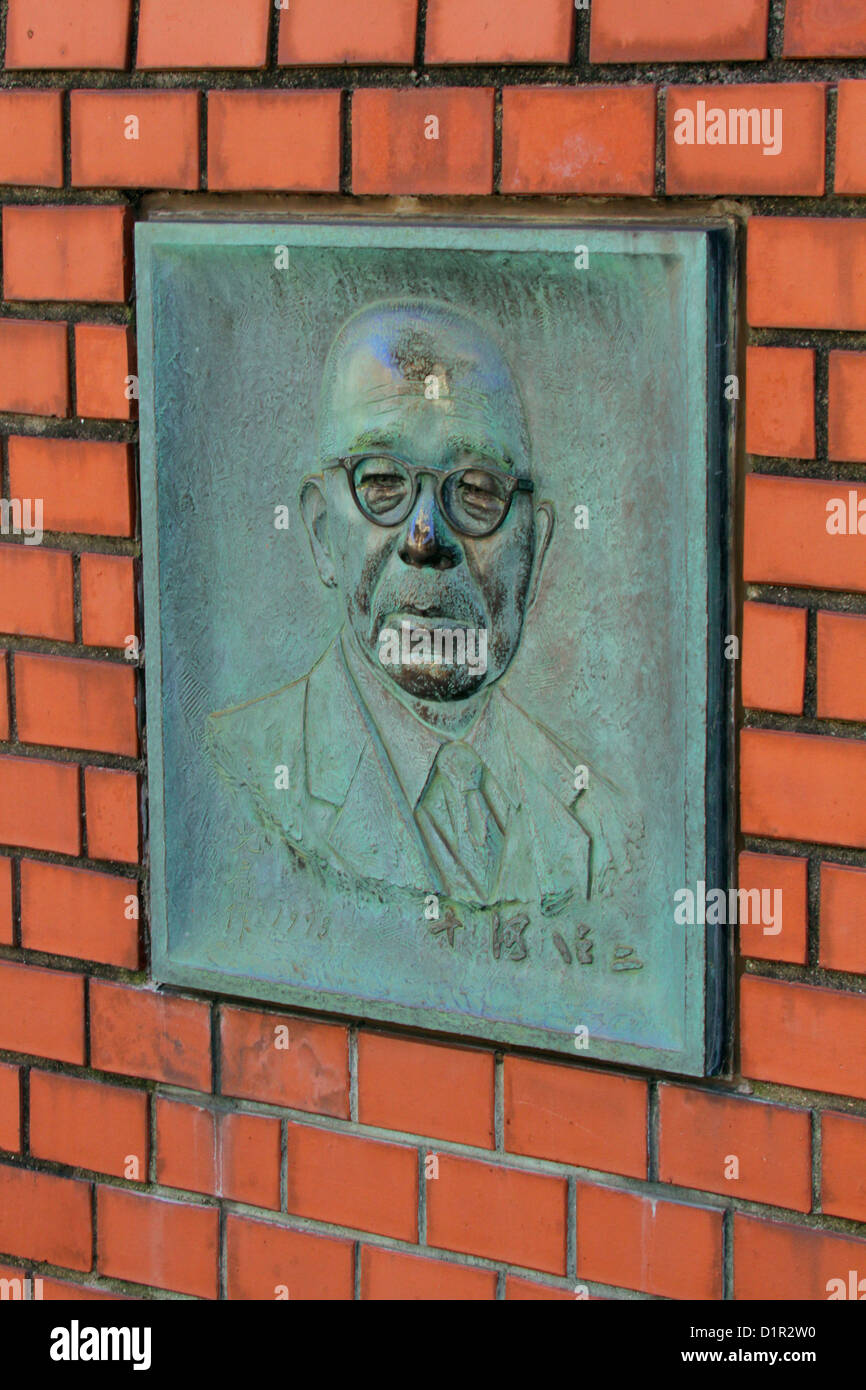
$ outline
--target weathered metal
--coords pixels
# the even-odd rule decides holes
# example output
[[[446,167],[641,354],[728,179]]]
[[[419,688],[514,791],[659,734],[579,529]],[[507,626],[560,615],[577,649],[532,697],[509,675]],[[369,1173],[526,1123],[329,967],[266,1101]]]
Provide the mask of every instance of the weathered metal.
[[[276,224],[154,222],[137,227],[152,939],[156,980],[587,1056],[699,1073],[718,1064],[721,1009],[719,936],[674,922],[674,892],[701,882],[726,884],[724,608],[728,442],[722,393],[724,233],[707,228],[332,220]]]

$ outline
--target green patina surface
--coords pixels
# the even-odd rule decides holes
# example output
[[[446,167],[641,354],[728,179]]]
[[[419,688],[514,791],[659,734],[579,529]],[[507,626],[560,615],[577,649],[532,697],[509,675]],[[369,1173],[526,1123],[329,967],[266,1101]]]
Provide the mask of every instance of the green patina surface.
[[[728,450],[721,387],[723,234],[698,227],[393,222],[349,219],[274,224],[155,222],[137,227],[152,938],[156,980],[593,1057],[697,1074],[718,1064],[721,943],[673,921],[676,889],[726,882],[726,721],[722,668]]]

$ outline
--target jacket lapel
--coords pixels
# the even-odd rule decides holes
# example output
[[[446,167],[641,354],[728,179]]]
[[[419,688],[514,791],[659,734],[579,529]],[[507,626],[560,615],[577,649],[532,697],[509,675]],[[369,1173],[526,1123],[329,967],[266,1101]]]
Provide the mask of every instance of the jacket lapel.
[[[578,794],[573,791],[573,765],[557,743],[507,698],[502,698],[497,712],[502,723],[521,810],[519,816],[523,828],[523,839],[529,843],[537,884],[536,891],[541,902],[554,902],[575,891],[582,900],[589,895],[590,838],[569,807]]]
[[[328,844],[343,863],[360,876],[430,892],[439,889],[437,874],[426,854],[414,819],[347,669],[338,638],[309,676],[306,705],[305,744],[308,786],[312,796],[333,806],[337,810],[328,835]]]

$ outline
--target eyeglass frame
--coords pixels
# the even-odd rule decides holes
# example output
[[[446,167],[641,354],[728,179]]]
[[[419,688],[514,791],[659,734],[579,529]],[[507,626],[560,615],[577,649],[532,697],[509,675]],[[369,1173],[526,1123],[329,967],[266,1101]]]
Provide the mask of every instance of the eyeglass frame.
[[[439,507],[449,524],[459,534],[474,539],[485,539],[494,534],[505,521],[509,513],[515,493],[519,491],[530,493],[534,490],[534,480],[480,464],[464,464],[443,472],[427,465],[414,464],[398,455],[382,450],[365,450],[327,459],[322,464],[323,469],[340,466],[346,473],[353,501],[364,518],[383,528],[402,525],[411,513],[420,495],[420,479],[425,475],[436,478],[435,495]],[[501,474],[507,489],[503,513],[490,529],[479,532],[467,531],[453,521],[443,501],[443,489],[448,479],[459,473],[473,470]],[[408,472],[412,487],[410,499],[403,514],[396,520],[384,521],[370,515],[360,503],[355,485],[354,472],[359,461],[380,458],[398,464]]]

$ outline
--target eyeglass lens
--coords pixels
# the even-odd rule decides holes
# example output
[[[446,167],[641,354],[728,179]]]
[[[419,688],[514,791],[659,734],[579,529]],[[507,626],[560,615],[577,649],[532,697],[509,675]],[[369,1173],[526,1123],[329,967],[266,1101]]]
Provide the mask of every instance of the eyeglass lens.
[[[494,471],[472,466],[452,473],[447,479],[442,490],[442,505],[448,519],[458,530],[471,535],[482,535],[495,528],[501,521],[508,507],[509,493],[506,483]],[[396,524],[405,519],[412,501],[413,483],[411,474],[398,460],[379,456],[359,459],[353,471],[353,485],[361,510],[371,519],[383,525]]]

